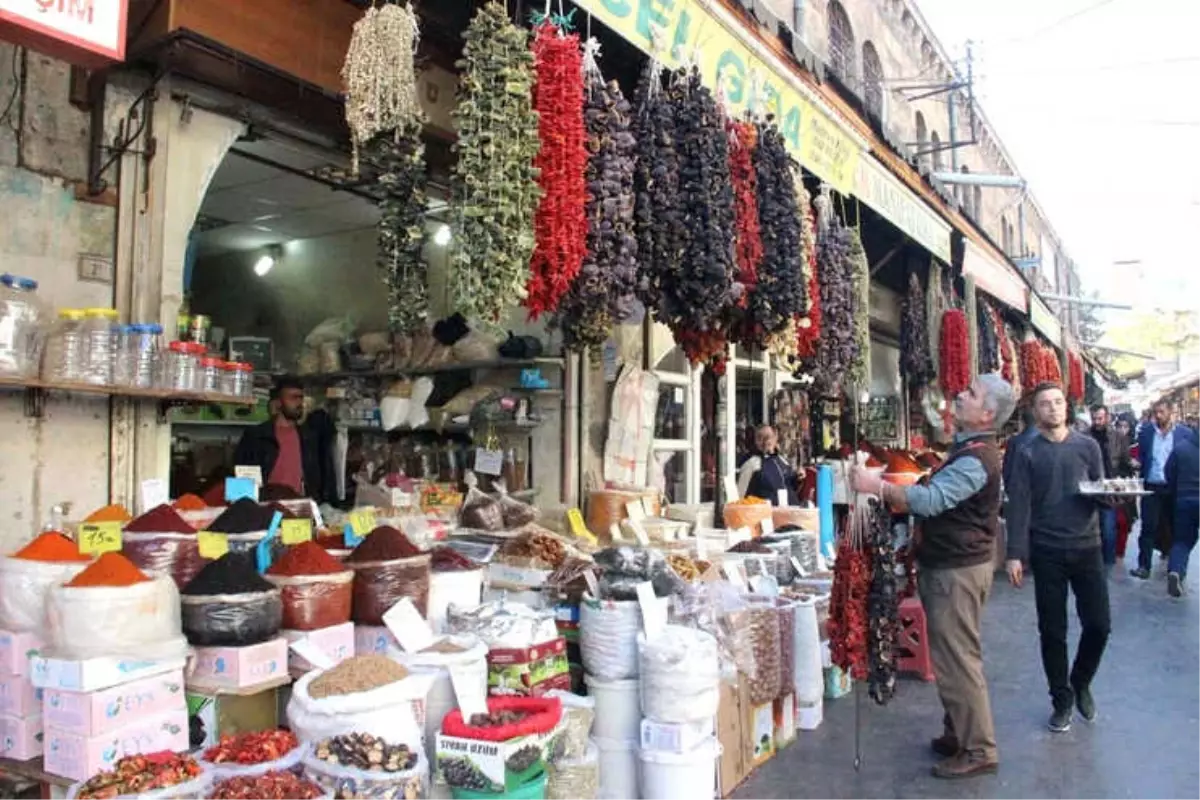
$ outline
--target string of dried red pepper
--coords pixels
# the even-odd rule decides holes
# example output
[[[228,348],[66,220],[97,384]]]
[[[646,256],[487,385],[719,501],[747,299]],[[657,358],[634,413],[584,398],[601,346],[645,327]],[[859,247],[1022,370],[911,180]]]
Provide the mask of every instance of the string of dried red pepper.
[[[1069,372],[1068,387],[1068,399],[1075,402],[1079,402],[1083,400],[1085,395],[1085,384],[1083,370],[1082,359],[1074,352],[1068,354],[1068,368]]]
[[[940,355],[940,380],[944,395],[949,401],[970,386],[970,352],[968,323],[966,314],[960,309],[949,309],[943,315],[939,349]]]
[[[989,306],[991,322],[995,331],[1001,363],[1001,372],[1003,378],[1011,383],[1014,378],[1013,368],[1014,370],[1013,355],[1006,325],[996,308]]]
[[[734,197],[735,215],[735,254],[737,270],[735,286],[735,292],[741,291],[736,303],[739,308],[746,308],[750,294],[756,286],[758,267],[763,257],[763,243],[761,238],[756,190],[757,180],[752,156],[757,140],[756,126],[752,123],[729,120],[726,124],[729,140],[729,168]]]
[[[822,316],[816,240],[816,215],[811,203],[805,203],[805,212],[802,222],[802,246],[807,268],[804,272],[808,288],[806,298],[808,305],[807,312],[800,317],[797,323],[797,354],[800,359],[810,359],[816,356],[822,327]]]
[[[868,672],[868,604],[872,575],[869,555],[854,543],[851,536],[844,533],[839,539],[830,603],[830,612],[827,625],[830,643],[832,663],[857,680],[866,679]]]
[[[533,90],[533,104],[538,116],[540,147],[535,161],[542,193],[535,222],[535,245],[531,261],[525,304],[531,319],[555,310],[580,270],[586,251],[587,221],[585,212],[587,151],[583,114],[583,87],[582,58],[578,35],[564,33],[549,21],[537,26],[532,47],[535,60],[536,81]]]

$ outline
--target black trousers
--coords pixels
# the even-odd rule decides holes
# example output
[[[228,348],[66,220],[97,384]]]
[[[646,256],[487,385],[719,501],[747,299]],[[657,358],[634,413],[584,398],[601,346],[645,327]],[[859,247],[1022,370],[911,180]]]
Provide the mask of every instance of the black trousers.
[[[1107,577],[1100,547],[1077,550],[1064,550],[1049,548],[1033,548],[1030,563],[1035,585],[1035,597],[1043,665],[1055,709],[1069,709],[1074,701],[1075,689],[1089,687],[1097,671],[1110,633],[1111,623]],[[1068,672],[1068,622],[1067,613],[1068,589],[1073,593],[1082,631],[1074,663]]]
[[[1156,548],[1169,553],[1174,502],[1172,496],[1165,485],[1146,485],[1146,489],[1155,492],[1141,499],[1141,530],[1138,542],[1139,551],[1138,560],[1139,567],[1147,570],[1151,568],[1153,552]]]

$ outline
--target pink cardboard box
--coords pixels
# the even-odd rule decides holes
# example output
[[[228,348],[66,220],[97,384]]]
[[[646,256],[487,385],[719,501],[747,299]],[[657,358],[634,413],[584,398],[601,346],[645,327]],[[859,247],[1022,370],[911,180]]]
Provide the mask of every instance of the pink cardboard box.
[[[21,718],[0,715],[0,756],[20,761],[36,758],[43,754],[43,722],[40,716]]]
[[[284,630],[280,633],[286,638],[289,644],[302,640],[322,653],[334,665],[356,654],[355,627],[350,621],[342,624],[312,631],[300,631]],[[315,668],[308,660],[293,651],[289,651],[289,669],[295,673],[303,673]]]
[[[141,679],[112,688],[85,693],[51,689],[44,690],[43,715],[45,724],[60,732],[94,736],[130,724],[147,717],[186,709],[185,688],[182,669],[172,672]]]
[[[375,626],[355,625],[355,646],[354,651],[355,655],[387,654],[389,648],[399,648],[398,643],[389,629],[383,626]]]
[[[195,647],[194,668],[187,678],[190,686],[211,689],[234,689],[250,687],[287,677],[288,657],[288,645],[286,639],[278,638],[260,644],[243,647]]]
[[[45,643],[37,636],[31,633],[16,633],[5,631],[0,631],[0,673],[11,675],[25,676],[30,674],[30,658],[39,654]]]
[[[28,676],[3,675],[0,679],[0,715],[4,715],[22,718],[41,715],[42,707],[43,690],[34,686]]]
[[[127,756],[164,751],[181,752],[187,750],[189,743],[189,725],[187,712],[186,708],[141,720],[98,736],[88,737],[63,731],[47,726],[44,737],[44,768],[46,772],[79,781],[86,780],[100,771],[112,769],[117,760]]]

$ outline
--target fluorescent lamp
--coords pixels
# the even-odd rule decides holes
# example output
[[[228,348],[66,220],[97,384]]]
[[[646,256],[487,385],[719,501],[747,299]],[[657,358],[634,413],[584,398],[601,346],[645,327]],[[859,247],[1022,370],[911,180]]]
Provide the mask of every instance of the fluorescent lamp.
[[[270,255],[262,255],[255,263],[253,269],[257,276],[262,277],[266,275],[271,270],[275,263],[275,258]]]
[[[452,236],[450,228],[447,224],[441,224],[435,233],[433,240],[436,245],[441,246],[446,246],[451,240]]]

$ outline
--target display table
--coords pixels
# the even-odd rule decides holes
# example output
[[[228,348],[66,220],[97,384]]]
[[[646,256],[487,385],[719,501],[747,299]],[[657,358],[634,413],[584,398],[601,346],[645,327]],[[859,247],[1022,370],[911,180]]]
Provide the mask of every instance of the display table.
[[[40,797],[44,800],[66,797],[66,789],[74,783],[71,779],[48,773],[43,768],[43,758],[38,758],[25,761],[21,761],[5,758],[0,758],[0,772],[11,777],[39,784],[41,788]]]

